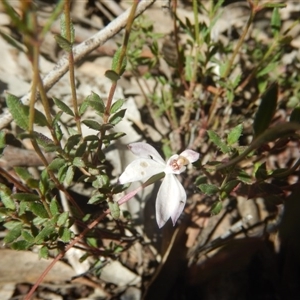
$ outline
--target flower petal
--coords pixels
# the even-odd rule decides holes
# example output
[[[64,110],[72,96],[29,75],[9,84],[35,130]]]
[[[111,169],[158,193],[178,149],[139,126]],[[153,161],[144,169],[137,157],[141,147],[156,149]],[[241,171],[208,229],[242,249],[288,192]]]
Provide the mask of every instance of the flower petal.
[[[192,163],[198,160],[200,156],[200,154],[192,150],[188,149],[185,150],[179,155],[182,156],[189,160],[190,163]]]
[[[165,165],[165,163],[164,159],[163,159],[155,148],[149,144],[141,142],[136,142],[138,143],[133,143],[128,145],[128,147],[132,152],[134,154],[142,158],[151,158],[156,161]]]
[[[165,166],[151,159],[147,158],[141,158],[135,160],[129,164],[119,178],[119,183],[123,184],[131,182],[138,181],[145,179],[147,179],[156,174],[160,173],[164,171]]]
[[[158,192],[156,203],[156,221],[160,229],[168,220],[171,217],[173,224],[174,225],[181,214],[185,205],[186,201],[186,193],[183,187],[177,178],[172,174],[167,174],[164,179]]]

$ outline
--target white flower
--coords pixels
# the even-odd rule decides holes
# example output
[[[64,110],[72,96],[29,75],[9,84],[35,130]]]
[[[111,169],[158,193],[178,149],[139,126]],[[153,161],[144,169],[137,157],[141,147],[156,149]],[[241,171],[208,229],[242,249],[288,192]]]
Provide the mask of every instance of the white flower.
[[[146,180],[156,174],[164,172],[165,176],[157,195],[156,202],[156,217],[157,223],[160,229],[171,217],[174,226],[184,208],[186,201],[186,193],[182,185],[174,174],[179,174],[186,170],[186,165],[194,162],[199,159],[199,153],[192,150],[187,149],[179,155],[176,154],[170,157],[166,163],[155,148],[146,143],[137,142],[129,145],[129,148],[138,158],[129,164],[119,178],[121,184],[142,180]]]

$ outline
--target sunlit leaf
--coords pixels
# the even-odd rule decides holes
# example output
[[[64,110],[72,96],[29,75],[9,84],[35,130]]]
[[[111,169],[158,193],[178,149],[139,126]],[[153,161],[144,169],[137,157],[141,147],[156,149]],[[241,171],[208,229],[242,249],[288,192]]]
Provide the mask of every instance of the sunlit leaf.
[[[210,184],[202,184],[198,185],[199,189],[204,193],[208,195],[213,195],[219,192],[219,188],[217,186]]]
[[[58,98],[54,97],[53,98],[53,99],[58,108],[60,108],[62,111],[71,116],[74,116],[74,114],[70,107],[60,100]]]
[[[111,107],[110,112],[110,114],[113,114],[117,112],[123,105],[125,101],[122,99],[117,100],[116,103],[115,101]]]
[[[4,238],[4,243],[10,243],[14,241],[21,236],[22,229],[22,225],[23,224],[19,223],[9,231],[7,233],[5,237]]]
[[[119,123],[123,118],[125,114],[126,110],[127,109],[123,109],[119,111],[113,115],[109,118],[109,123],[113,125],[115,125]]]
[[[28,130],[29,126],[29,115],[24,112],[23,108],[24,106],[19,99],[15,96],[11,94],[7,94],[6,100],[6,104],[14,120],[17,124],[18,126],[24,130]]]
[[[215,132],[211,130],[207,130],[207,132],[209,136],[210,141],[212,141],[223,153],[227,153],[230,152],[230,147],[227,146],[221,139],[216,132]]]
[[[230,131],[227,138],[227,143],[230,145],[232,145],[238,141],[241,135],[243,129],[243,125],[241,124],[239,124]]]
[[[113,57],[112,64],[112,70],[115,71],[120,77],[124,72],[126,68],[127,62],[126,54],[123,58],[122,64],[121,65],[119,70],[119,63],[122,50],[122,48],[119,48],[115,53]]]
[[[211,208],[211,215],[216,215],[220,213],[222,209],[223,205],[221,201],[217,201],[215,202],[214,202]]]
[[[30,203],[29,206],[30,209],[32,213],[33,213],[37,216],[41,217],[42,218],[48,218],[49,216],[44,206],[40,203]]]
[[[59,230],[59,236],[62,241],[62,242],[67,243],[71,240],[71,236],[72,236],[70,229],[69,229],[65,227],[61,227]]]
[[[57,224],[58,226],[62,226],[65,225],[65,224],[67,221],[69,217],[69,212],[66,211],[66,212],[61,213],[58,218]]]
[[[11,195],[11,190],[5,185],[1,183],[0,184],[0,197],[1,201],[5,207],[9,209],[14,210],[16,209],[15,203],[12,198]]]
[[[119,220],[120,214],[120,208],[117,202],[111,201],[109,201],[108,204],[110,211],[111,214],[113,218],[117,220],[118,218]]]

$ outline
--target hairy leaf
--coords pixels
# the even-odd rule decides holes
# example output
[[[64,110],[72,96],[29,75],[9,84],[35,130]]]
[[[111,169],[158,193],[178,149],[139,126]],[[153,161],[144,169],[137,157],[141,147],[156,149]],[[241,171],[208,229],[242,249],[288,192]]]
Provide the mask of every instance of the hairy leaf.
[[[243,125],[241,124],[239,124],[230,131],[227,138],[227,143],[230,145],[232,145],[237,142],[241,135],[243,129]]]
[[[223,153],[227,153],[230,152],[230,148],[224,143],[218,135],[218,134],[211,130],[207,130],[209,137],[209,138]]]
[[[74,114],[70,107],[60,100],[58,98],[54,97],[53,98],[53,99],[58,108],[59,108],[64,112],[69,115],[74,116]]]

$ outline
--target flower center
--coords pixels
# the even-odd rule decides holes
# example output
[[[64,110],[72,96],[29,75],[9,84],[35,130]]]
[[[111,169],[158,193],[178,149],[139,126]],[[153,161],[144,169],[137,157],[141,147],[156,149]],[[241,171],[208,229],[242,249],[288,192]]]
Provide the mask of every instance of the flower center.
[[[186,158],[182,156],[178,156],[178,158],[176,159],[174,159],[170,161],[170,165],[171,167],[174,172],[179,171],[186,165],[190,164],[189,163],[188,159],[186,159]]]

